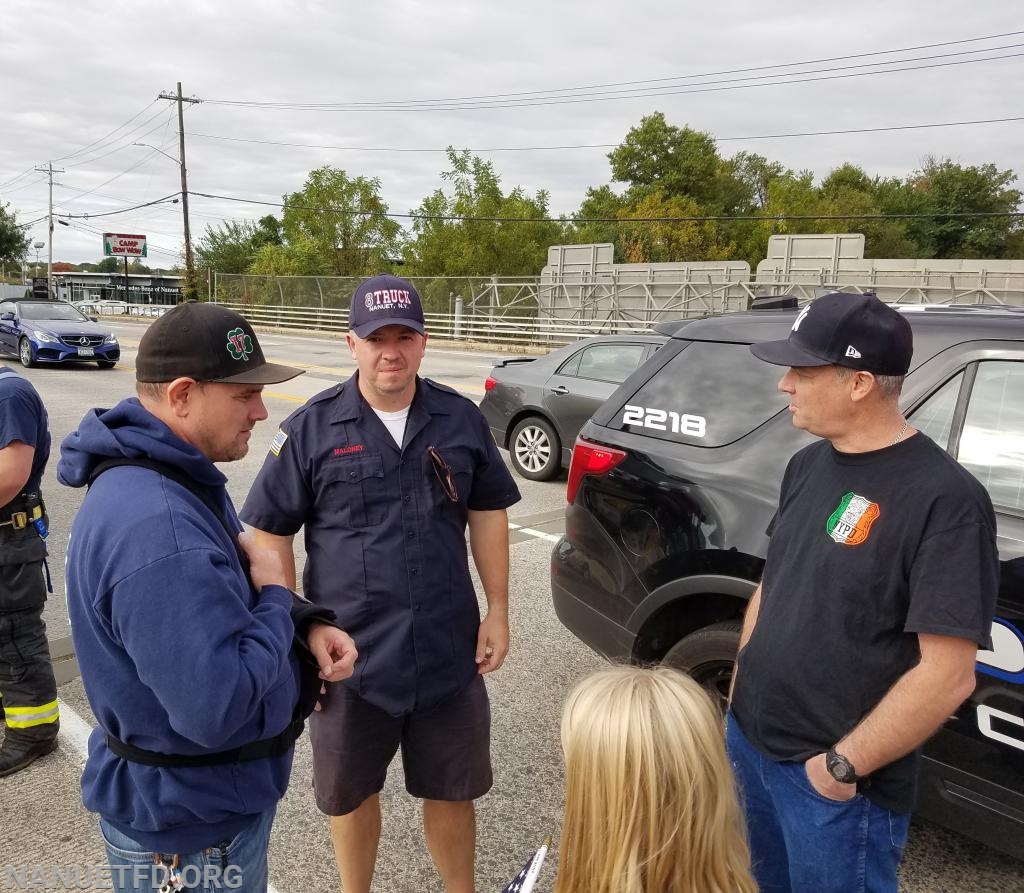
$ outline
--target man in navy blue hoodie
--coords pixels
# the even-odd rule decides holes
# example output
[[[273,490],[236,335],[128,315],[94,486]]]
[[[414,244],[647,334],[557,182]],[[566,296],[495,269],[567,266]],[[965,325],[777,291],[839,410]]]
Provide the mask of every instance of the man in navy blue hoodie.
[[[238,314],[217,305],[187,303],[157,320],[142,337],[136,364],[137,395],[108,410],[92,409],[62,444],[57,478],[73,488],[91,485],[73,525],[67,554],[66,587],[74,644],[86,692],[99,725],[92,733],[82,785],[85,806],[98,813],[116,891],[192,888],[266,890],[269,833],[276,806],[288,786],[294,742],[320,683],[349,677],[357,654],[350,637],[329,622],[332,615],[303,602],[287,588],[280,559],[244,535],[215,462],[235,461],[246,454],[252,427],[268,415],[261,398],[262,386],[294,378],[301,370],[266,362],[252,327]],[[308,649],[317,666],[304,675],[292,642]]]

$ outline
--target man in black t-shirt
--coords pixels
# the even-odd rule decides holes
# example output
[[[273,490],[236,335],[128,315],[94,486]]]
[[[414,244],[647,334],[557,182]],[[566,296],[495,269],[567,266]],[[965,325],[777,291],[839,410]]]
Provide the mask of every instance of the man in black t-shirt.
[[[785,472],[762,581],[751,600],[741,636],[727,733],[730,754],[744,799],[755,874],[762,892],[896,891],[898,867],[914,801],[919,748],[973,690],[975,653],[989,641],[999,577],[994,511],[985,489],[927,436],[910,427],[898,408],[899,390],[912,358],[912,335],[906,318],[871,295],[831,294],[803,308],[786,340],[752,345],[752,352],[766,362],[790,367],[778,385],[789,396],[794,425],[824,438],[794,455]]]

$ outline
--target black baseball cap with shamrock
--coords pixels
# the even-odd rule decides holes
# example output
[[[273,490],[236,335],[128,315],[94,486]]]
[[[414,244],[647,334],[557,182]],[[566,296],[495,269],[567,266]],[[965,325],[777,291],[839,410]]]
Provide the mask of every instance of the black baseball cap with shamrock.
[[[181,377],[188,377],[200,382],[214,382],[248,384],[274,384],[289,380],[302,373],[301,369],[266,361],[254,330],[241,314],[217,304],[190,301],[174,307],[151,325],[141,339],[136,360],[136,380],[140,382],[168,382]]]

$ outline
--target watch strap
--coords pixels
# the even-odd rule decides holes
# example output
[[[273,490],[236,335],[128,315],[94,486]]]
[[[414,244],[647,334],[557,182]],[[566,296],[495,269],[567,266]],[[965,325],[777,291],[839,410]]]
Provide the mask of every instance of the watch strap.
[[[851,784],[861,780],[850,760],[841,754],[840,755],[833,746],[826,753],[826,769],[833,778],[841,783]]]

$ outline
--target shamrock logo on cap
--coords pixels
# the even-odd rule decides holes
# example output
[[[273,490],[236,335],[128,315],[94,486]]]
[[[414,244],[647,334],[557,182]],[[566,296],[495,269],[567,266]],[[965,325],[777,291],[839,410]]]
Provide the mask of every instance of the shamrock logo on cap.
[[[253,345],[249,334],[240,327],[237,327],[227,333],[227,349],[234,360],[246,360],[253,351]]]

